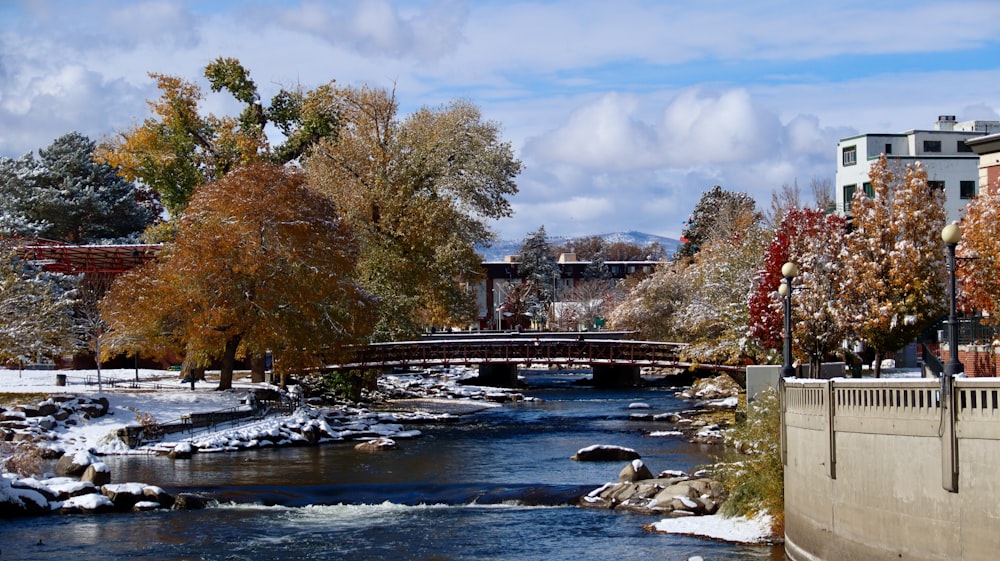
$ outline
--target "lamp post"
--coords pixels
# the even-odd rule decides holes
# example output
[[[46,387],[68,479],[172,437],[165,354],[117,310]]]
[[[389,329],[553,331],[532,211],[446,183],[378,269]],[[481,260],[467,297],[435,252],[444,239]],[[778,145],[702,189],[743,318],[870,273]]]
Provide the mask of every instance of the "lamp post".
[[[784,362],[781,373],[781,377],[794,377],[795,370],[792,364],[792,347],[791,314],[792,279],[798,274],[798,266],[793,262],[789,261],[784,264],[781,269],[781,273],[783,278],[778,288],[778,292],[784,298],[784,325],[785,329],[784,348]]]
[[[958,357],[958,324],[956,316],[956,247],[962,236],[962,230],[955,222],[944,227],[941,234],[942,240],[946,243],[948,250],[949,296],[948,336],[949,350],[949,360],[944,366],[944,374],[950,378],[963,372],[964,368]]]

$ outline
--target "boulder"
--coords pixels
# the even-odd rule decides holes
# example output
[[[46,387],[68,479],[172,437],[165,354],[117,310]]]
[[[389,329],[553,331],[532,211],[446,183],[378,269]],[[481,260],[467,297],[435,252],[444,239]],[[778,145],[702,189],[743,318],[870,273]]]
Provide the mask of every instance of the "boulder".
[[[194,452],[193,446],[187,442],[180,442],[169,452],[168,457],[172,459],[187,459],[191,458]]]
[[[162,508],[172,508],[175,502],[174,497],[165,492],[162,488],[155,486],[148,485],[143,488],[144,502],[155,502]]]
[[[116,509],[112,501],[102,494],[89,494],[70,498],[70,499],[63,502],[59,509],[59,514],[93,514],[111,512]]]
[[[101,493],[109,499],[114,505],[116,511],[123,512],[131,511],[136,504],[145,500],[146,498],[144,494],[145,485],[140,483],[125,483],[123,484],[108,484],[101,487]]]
[[[196,510],[203,509],[207,507],[211,499],[203,495],[194,493],[180,493],[175,498],[173,506],[173,510]]]
[[[81,481],[89,482],[98,487],[110,483],[111,479],[111,475],[109,466],[102,462],[96,462],[86,467],[84,472],[80,477]]]
[[[64,454],[57,463],[55,470],[57,475],[66,476],[81,476],[89,465],[98,462],[96,457],[86,451],[79,451],[72,454]]]
[[[592,461],[596,462],[611,461],[629,461],[642,458],[635,450],[619,446],[603,445],[595,445],[578,450],[576,454],[571,457],[572,460],[579,461]]]
[[[381,437],[360,443],[355,446],[355,450],[366,452],[378,452],[388,450],[394,450],[399,448],[397,443],[392,439],[385,437]]]
[[[636,459],[625,466],[620,472],[618,478],[619,482],[635,482],[643,480],[648,480],[654,477],[648,468],[640,459]]]

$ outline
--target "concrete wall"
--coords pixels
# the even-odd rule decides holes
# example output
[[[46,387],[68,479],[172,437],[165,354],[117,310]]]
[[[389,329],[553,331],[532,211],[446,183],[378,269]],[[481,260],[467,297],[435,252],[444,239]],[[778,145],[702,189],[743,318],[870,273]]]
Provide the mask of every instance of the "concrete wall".
[[[997,559],[1000,551],[1000,419],[1000,379],[955,379],[954,388],[944,387],[935,379],[877,380],[788,380],[782,382],[782,450],[785,467],[785,521],[786,555],[793,561],[832,561],[945,560],[984,561]]]

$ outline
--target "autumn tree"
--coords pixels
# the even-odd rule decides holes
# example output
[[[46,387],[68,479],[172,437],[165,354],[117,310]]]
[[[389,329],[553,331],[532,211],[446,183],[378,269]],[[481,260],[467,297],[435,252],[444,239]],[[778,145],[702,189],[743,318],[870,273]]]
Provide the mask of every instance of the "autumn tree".
[[[961,274],[962,283],[961,288],[962,300],[967,307],[984,312],[986,322],[995,323],[1000,316],[1000,236],[1000,182],[996,182],[983,188],[978,196],[968,204],[962,223],[962,237],[959,245],[960,257],[964,257],[957,271]]]
[[[793,279],[792,321],[793,353],[808,358],[814,372],[818,372],[822,361],[835,354],[849,336],[851,325],[843,307],[840,288],[843,284],[841,262],[847,223],[843,217],[827,214],[819,209],[790,208],[783,211],[783,216],[764,254],[764,259],[749,301],[751,320],[749,334],[765,349],[779,350],[783,343],[784,310],[781,298],[776,291],[781,279],[781,269],[784,263],[791,261],[797,264],[800,273]]]
[[[707,239],[693,259],[683,259],[659,268],[632,288],[616,305],[610,316],[613,328],[639,330],[641,337],[690,343],[684,357],[695,362],[729,364],[744,364],[755,357],[756,352],[746,335],[750,320],[747,299],[759,267],[759,258],[766,245],[766,232],[762,218],[754,207],[741,214],[731,217],[730,228],[721,229]]]
[[[686,226],[682,233],[682,244],[675,257],[692,257],[710,240],[719,238],[728,239],[739,233],[735,230],[742,224],[742,218],[749,213],[757,214],[756,203],[752,197],[745,193],[726,190],[718,185],[703,193],[687,221]]]
[[[844,270],[841,301],[848,311],[858,337],[875,351],[875,377],[880,376],[882,358],[888,353],[903,348],[945,312],[945,254],[940,234],[945,222],[944,191],[929,187],[926,172],[919,162],[900,170],[891,169],[886,156],[882,155],[870,172],[873,195],[869,196],[859,189],[852,202],[853,229],[846,239],[843,262]]]
[[[96,144],[82,134],[74,132],[58,137],[49,147],[39,150],[38,160],[30,153],[19,159],[0,158],[0,237],[37,237],[81,244],[104,242],[134,242],[146,227],[157,220],[162,208],[149,191],[123,179],[108,165],[95,163],[92,158]]]
[[[270,164],[255,164],[233,170],[221,179],[199,187],[179,219],[176,240],[165,249],[159,258],[118,278],[100,307],[109,327],[108,341],[143,340],[149,352],[183,351],[203,366],[216,359],[221,363],[220,389],[230,389],[235,359],[271,349],[275,360],[275,370],[283,374],[323,364],[324,358],[336,359],[339,347],[361,341],[370,333],[374,316],[374,301],[349,276],[357,255],[351,234],[331,201],[308,186],[302,173]],[[134,351],[131,344],[109,346],[107,353]]]
[[[97,153],[98,160],[116,168],[123,177],[131,181],[140,181],[159,193],[172,217],[180,214],[198,186],[220,178],[238,166],[264,161],[281,164],[297,159],[319,140],[336,134],[339,124],[332,82],[311,90],[281,88],[266,106],[262,104],[258,88],[247,70],[236,59],[219,57],[206,66],[204,74],[213,92],[229,92],[244,107],[238,116],[203,115],[200,110],[205,94],[199,85],[176,76],[150,73],[161,93],[161,98],[148,102],[153,115],[137,125],[106,141]],[[275,146],[266,135],[269,124],[280,130],[282,141]]]
[[[455,101],[441,107],[420,109],[408,116],[400,117],[394,93],[381,89],[362,87],[336,90],[341,128],[336,136],[323,140],[305,161],[312,183],[328,195],[356,234],[361,245],[356,268],[357,281],[380,299],[375,339],[386,340],[416,336],[425,326],[472,322],[476,316],[473,293],[467,288],[479,273],[480,259],[474,248],[494,239],[487,222],[512,214],[508,198],[518,192],[514,180],[521,167],[508,142],[501,141],[499,125],[483,119],[478,108],[467,101]]]
[[[61,282],[19,257],[10,244],[4,244],[0,249],[0,362],[13,361],[20,365],[33,362],[43,357],[50,358],[72,353],[78,348],[80,343],[73,320],[73,309],[75,293],[71,288],[72,283]]]

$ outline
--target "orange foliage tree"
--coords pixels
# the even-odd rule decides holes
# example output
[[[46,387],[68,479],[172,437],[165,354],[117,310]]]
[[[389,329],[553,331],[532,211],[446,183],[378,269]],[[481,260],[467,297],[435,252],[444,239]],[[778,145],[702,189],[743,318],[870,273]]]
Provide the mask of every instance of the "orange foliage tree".
[[[850,320],[858,337],[875,351],[875,377],[880,375],[881,360],[887,352],[894,352],[915,339],[917,335],[945,312],[945,253],[940,234],[945,223],[944,192],[929,187],[926,172],[919,162],[906,166],[903,175],[890,168],[886,155],[882,155],[870,172],[873,197],[858,189],[851,204],[854,228],[846,238],[841,305],[850,311]]]
[[[996,323],[1000,314],[1000,181],[988,186],[967,207],[962,223],[963,235],[959,246],[960,256],[972,259],[963,260],[958,270],[962,279],[963,303],[972,309],[987,312],[986,321]]]
[[[231,171],[223,179],[200,186],[179,219],[176,238],[157,260],[118,278],[100,306],[109,328],[107,355],[144,348],[151,354],[182,352],[202,366],[218,359],[222,365],[219,389],[231,388],[234,363],[238,358],[273,351],[276,371],[283,374],[322,364],[324,358],[334,358],[343,345],[361,341],[371,332],[374,315],[374,300],[349,277],[357,253],[351,235],[332,202],[308,186],[302,173],[270,164],[254,164]]]

